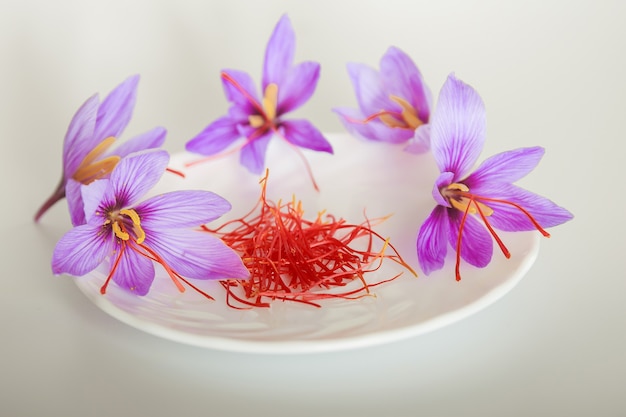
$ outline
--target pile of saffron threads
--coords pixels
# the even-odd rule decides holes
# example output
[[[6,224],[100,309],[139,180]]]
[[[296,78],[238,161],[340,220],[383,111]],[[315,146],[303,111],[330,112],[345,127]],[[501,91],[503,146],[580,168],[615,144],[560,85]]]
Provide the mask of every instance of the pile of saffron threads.
[[[370,295],[370,288],[396,279],[402,273],[375,283],[368,283],[365,279],[365,274],[379,269],[385,259],[398,263],[416,276],[415,272],[402,258],[395,248],[386,239],[371,229],[372,223],[368,218],[361,224],[349,224],[344,220],[322,212],[312,221],[303,218],[302,202],[294,199],[288,203],[275,203],[266,199],[267,174],[261,181],[261,195],[253,209],[242,218],[229,221],[215,229],[203,227],[205,231],[215,234],[240,255],[251,276],[245,280],[232,279],[219,281],[226,290],[226,301],[229,306],[235,308],[269,307],[272,300],[293,301],[321,307],[316,301],[332,298],[355,299]],[[356,280],[359,284],[355,287],[341,289]],[[373,250],[375,243],[383,248]]]

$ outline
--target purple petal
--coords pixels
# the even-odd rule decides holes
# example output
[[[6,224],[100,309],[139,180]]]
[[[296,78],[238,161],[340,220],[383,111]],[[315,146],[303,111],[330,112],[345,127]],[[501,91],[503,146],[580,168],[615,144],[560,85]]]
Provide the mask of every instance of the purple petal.
[[[240,159],[240,163],[244,166],[251,172],[255,174],[262,174],[265,167],[265,158],[268,145],[273,133],[270,131],[247,143],[241,150]],[[249,137],[256,131],[253,128],[240,126],[239,131],[244,136]]]
[[[142,227],[158,230],[177,227],[189,228],[196,227],[214,220],[218,218],[230,210],[231,206],[229,202],[215,193],[208,191],[200,191],[185,190],[170,192],[153,197],[139,204],[135,208],[141,219]]]
[[[388,93],[384,89],[384,85],[380,75],[377,71],[366,65],[354,63],[349,63],[347,67],[350,78],[353,85],[360,110],[367,116],[374,114],[384,109],[396,108],[397,104],[391,104]]]
[[[471,190],[475,195],[493,198],[517,204],[527,211],[543,228],[553,227],[572,219],[573,215],[568,211],[546,198],[511,184],[497,184],[493,185],[487,185]],[[497,229],[507,231],[518,231],[535,230],[536,228],[527,216],[519,209],[510,204],[478,199],[495,211],[488,218],[489,222]]]
[[[279,85],[278,94],[277,114],[280,115],[296,109],[309,100],[315,90],[319,78],[320,70],[320,64],[313,62],[303,62],[292,68],[289,72],[288,76],[284,79],[283,83]]]
[[[115,198],[112,187],[110,187],[110,180],[107,179],[97,180],[88,185],[81,185],[81,193],[85,217],[88,223],[97,215],[104,215],[100,212],[103,208],[115,206]]]
[[[142,296],[148,293],[154,279],[155,273],[153,262],[144,256],[139,254],[127,246],[122,255],[119,263],[111,279],[120,287],[136,295]]]
[[[421,268],[426,275],[433,271],[441,269],[443,267],[447,250],[449,222],[446,208],[437,205],[424,222],[420,228],[417,239],[417,251],[419,263]]]
[[[414,135],[414,131],[410,129],[392,128],[376,120],[371,121],[367,123],[363,123],[366,117],[361,111],[355,109],[345,108],[336,108],[332,110],[340,116],[340,120],[348,131],[353,135],[364,139],[384,142],[389,143],[400,143],[405,142]]]
[[[430,124],[425,124],[418,127],[415,131],[413,137],[409,140],[407,145],[404,150],[407,152],[415,154],[419,154],[427,152],[430,148]]]
[[[157,127],[149,131],[134,137],[131,139],[126,141],[115,149],[112,153],[122,158],[132,153],[148,149],[153,149],[160,148],[163,144],[165,140],[167,132],[163,127]]]
[[[256,87],[250,75],[242,71],[234,70],[222,70],[222,83],[225,95],[228,101],[241,108],[242,111],[249,115],[261,113],[262,108],[256,91]]]
[[[297,146],[317,151],[322,151],[330,153],[333,153],[332,147],[319,130],[309,122],[306,120],[292,120],[288,121],[282,122],[281,129],[283,135],[287,141]]]
[[[144,244],[159,254],[172,269],[182,276],[197,279],[210,279],[247,278],[250,274],[243,264],[239,255],[214,236],[206,232],[175,229],[169,229],[161,231],[155,231],[148,229],[146,233],[146,239]]]
[[[522,148],[497,154],[485,160],[464,182],[471,189],[478,186],[483,183],[501,182],[512,183],[524,177],[536,167],[544,154],[544,149],[541,147],[532,147],[530,148]]]
[[[287,15],[283,15],[275,27],[266,48],[263,71],[262,86],[263,90],[269,83],[274,83],[281,86],[285,80],[291,67],[294,58],[295,48],[295,35],[290,21]]]
[[[455,172],[455,181],[465,176],[474,165],[483,147],[485,136],[485,111],[483,103],[480,97],[473,88],[450,75],[442,88],[431,123],[431,147],[433,155],[441,172]]]
[[[66,233],[57,243],[54,249],[52,260],[52,269],[54,274],[60,274],[65,273],[76,276],[82,276],[90,272],[103,262],[113,249],[113,239],[109,236],[102,235],[102,223],[95,222],[92,224],[86,224],[78,226]]]
[[[394,47],[390,47],[380,61],[380,71],[387,93],[400,97],[408,101],[418,112],[418,117],[424,122],[428,122],[430,111],[429,94],[423,82],[422,76],[417,67],[408,55],[398,48]]]
[[[462,233],[461,252],[461,257],[468,263],[477,267],[485,267],[490,263],[493,252],[493,244],[492,237],[483,224],[473,215],[468,214],[464,226]],[[457,249],[457,242],[461,221],[464,213],[455,209],[448,209],[450,221],[449,228],[449,241],[453,248]]]
[[[96,125],[94,136],[101,141],[108,137],[112,137],[119,138],[131,119],[136,100],[136,95],[139,79],[139,75],[135,75],[128,78],[114,89],[103,101],[98,110]]]
[[[169,156],[166,151],[156,150],[132,154],[122,159],[113,170],[110,177],[111,184],[118,202],[122,207],[130,205],[136,201],[149,190],[156,185],[167,167],[169,160]]]
[[[229,146],[241,136],[235,125],[229,116],[223,116],[213,122],[197,135],[189,141],[185,145],[187,151],[198,153],[202,155],[213,155],[220,152]]]
[[[72,225],[76,226],[81,225],[86,223],[84,208],[81,191],[82,184],[81,183],[70,178],[65,185],[65,193]]]
[[[437,204],[448,208],[452,207],[448,200],[441,195],[441,189],[446,187],[451,184],[454,178],[454,174],[450,172],[442,172],[436,180],[432,191],[432,195]]]
[[[98,95],[94,95],[87,100],[78,110],[73,117],[68,128],[65,138],[63,148],[63,159],[64,175],[66,179],[71,178],[74,174],[87,154],[100,143],[103,138],[99,139],[94,136],[94,131],[99,102]]]

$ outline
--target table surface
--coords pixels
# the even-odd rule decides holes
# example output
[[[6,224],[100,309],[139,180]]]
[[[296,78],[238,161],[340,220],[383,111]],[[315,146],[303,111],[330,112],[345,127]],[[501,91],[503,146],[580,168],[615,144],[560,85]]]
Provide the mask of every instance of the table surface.
[[[626,409],[623,384],[626,373],[626,303],[624,185],[618,181],[626,150],[624,135],[626,51],[626,7],[618,1],[590,2],[530,1],[515,5],[491,1],[402,2],[354,3],[346,1],[290,2],[124,2],[116,0],[103,3],[64,0],[56,3],[4,1],[0,21],[0,118],[2,209],[1,235],[0,326],[3,335],[0,362],[0,414],[9,416],[244,415],[438,416],[621,415]],[[517,147],[542,145],[547,152],[539,167],[519,183],[573,211],[575,220],[553,229],[553,237],[542,241],[538,259],[523,280],[501,300],[465,320],[424,335],[392,343],[346,351],[297,355],[261,355],[196,348],[152,336],[119,322],[94,306],[67,276],[54,277],[49,269],[53,242],[70,228],[64,204],[58,204],[36,225],[32,213],[57,184],[64,131],[78,105],[97,90],[104,94],[131,73],[141,73],[138,104],[126,138],[158,124],[168,127],[167,149],[174,153],[211,120],[227,111],[218,76],[220,68],[246,69],[258,80],[266,41],[277,19],[287,11],[298,35],[297,61],[311,59],[322,63],[321,81],[312,100],[296,112],[329,133],[343,130],[330,108],[356,105],[344,63],[363,62],[375,67],[388,45],[399,46],[414,58],[435,95],[450,71],[475,87],[487,105],[488,138],[482,157]]]

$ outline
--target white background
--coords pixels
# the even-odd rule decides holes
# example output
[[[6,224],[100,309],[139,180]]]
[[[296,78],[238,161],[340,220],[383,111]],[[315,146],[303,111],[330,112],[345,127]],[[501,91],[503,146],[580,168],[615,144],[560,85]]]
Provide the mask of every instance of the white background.
[[[625,186],[623,173],[626,82],[626,7],[619,1],[325,1],[43,1],[0,2],[0,162],[2,251],[0,261],[0,414],[8,416],[251,415],[432,416],[616,416],[625,414],[626,342]],[[343,130],[330,108],[357,105],[344,65],[350,60],[375,65],[390,44],[400,47],[415,60],[435,95],[450,71],[476,88],[487,106],[488,137],[483,157],[511,148],[540,145],[548,150],[538,169],[520,183],[573,211],[575,220],[552,230],[553,238],[542,241],[539,258],[527,276],[510,294],[489,308],[461,322],[429,334],[393,344],[337,353],[273,356],[221,352],[190,347],[147,335],[108,317],[89,302],[67,277],[54,278],[50,272],[51,238],[69,228],[63,204],[59,204],[34,226],[31,215],[56,185],[60,173],[62,141],[68,124],[77,107],[95,91],[104,95],[130,74],[141,73],[138,104],[125,138],[160,124],[168,128],[167,150],[182,151],[185,142],[227,109],[218,75],[221,68],[243,69],[259,80],[265,44],[282,13],[288,12],[297,34],[297,60],[316,60],[323,66],[316,94],[298,113],[329,133]]]

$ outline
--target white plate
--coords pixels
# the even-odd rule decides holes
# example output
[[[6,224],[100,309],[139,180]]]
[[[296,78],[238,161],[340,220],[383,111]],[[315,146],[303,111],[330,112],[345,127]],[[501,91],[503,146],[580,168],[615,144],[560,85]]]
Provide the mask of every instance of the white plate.
[[[163,271],[159,271],[149,295],[142,297],[133,296],[110,284],[105,297],[98,292],[107,274],[103,270],[74,280],[84,294],[105,312],[127,324],[157,336],[197,346],[234,351],[273,353],[296,353],[340,350],[384,343],[418,335],[458,321],[486,307],[504,295],[516,285],[535,261],[539,246],[539,233],[500,233],[512,254],[511,260],[505,259],[494,244],[493,262],[483,270],[461,264],[462,281],[455,281],[453,252],[450,248],[445,268],[427,277],[419,271],[415,246],[417,230],[434,205],[431,193],[437,170],[430,154],[413,155],[402,152],[402,147],[357,140],[345,134],[327,135],[335,150],[334,156],[305,151],[321,191],[314,191],[303,164],[293,149],[278,139],[272,141],[268,150],[267,164],[270,169],[267,197],[272,200],[291,200],[293,194],[302,201],[306,218],[313,218],[323,209],[352,223],[362,223],[364,208],[369,218],[394,214],[374,229],[389,238],[407,262],[419,272],[419,279],[406,272],[395,281],[375,287],[372,292],[377,296],[354,300],[329,299],[321,301],[322,307],[318,308],[291,302],[274,301],[271,307],[237,311],[225,305],[224,289],[216,282],[192,281],[214,296],[217,301],[209,301],[191,290],[180,294]],[[238,164],[238,153],[185,169],[185,180],[167,173],[152,194],[179,189],[208,189],[221,195],[232,203],[233,211],[215,223],[246,214],[258,199],[260,189],[257,176],[251,174]],[[389,261],[383,269],[365,276],[370,283],[389,278],[402,269]],[[197,156],[185,153],[172,156],[171,167],[182,168],[185,162],[196,160]]]

